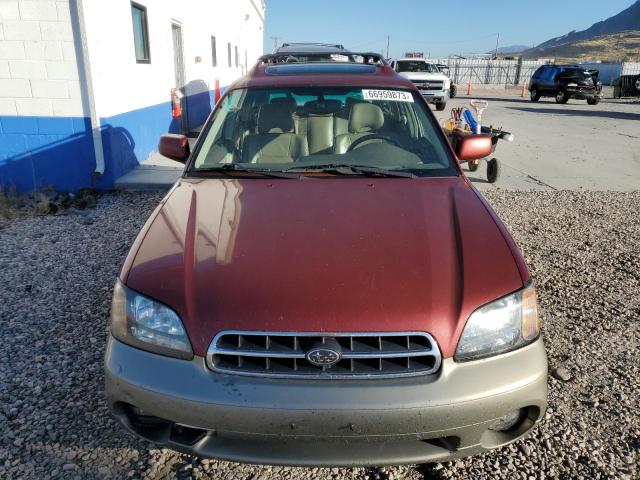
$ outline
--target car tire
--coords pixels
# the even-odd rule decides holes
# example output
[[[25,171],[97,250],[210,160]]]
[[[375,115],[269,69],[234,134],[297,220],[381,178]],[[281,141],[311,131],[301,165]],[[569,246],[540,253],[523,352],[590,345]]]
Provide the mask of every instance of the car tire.
[[[565,90],[561,89],[556,92],[555,99],[556,103],[561,104],[565,104],[567,103],[569,99],[569,95],[567,94]]]
[[[457,89],[456,85],[452,84],[451,83],[450,90],[450,97],[451,99],[455,98],[457,93]]]
[[[474,172],[478,170],[480,163],[480,161],[479,160],[475,160],[473,161],[468,161],[468,167],[469,171]]]
[[[497,158],[493,158],[487,161],[487,179],[489,183],[494,183],[498,180],[500,176],[501,170],[500,164]]]
[[[441,111],[445,110],[446,106],[446,102],[438,102],[434,104],[436,105],[435,106],[437,111]]]
[[[533,102],[537,102],[540,98],[540,94],[536,88],[532,88],[530,92],[530,100]]]
[[[587,99],[587,103],[590,105],[596,105],[600,102],[600,98],[598,97],[593,97],[595,98],[591,98]]]

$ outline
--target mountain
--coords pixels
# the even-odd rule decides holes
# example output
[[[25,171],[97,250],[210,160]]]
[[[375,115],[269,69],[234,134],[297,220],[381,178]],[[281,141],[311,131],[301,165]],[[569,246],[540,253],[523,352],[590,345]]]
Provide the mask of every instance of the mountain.
[[[578,61],[600,60],[604,61],[637,60],[640,50],[640,0],[636,0],[631,6],[614,16],[594,24],[586,30],[578,31],[572,31],[562,36],[553,38],[542,43],[533,48],[527,49],[522,52],[523,58],[530,59],[552,57],[557,60]]]
[[[538,45],[534,48],[542,50],[596,37],[620,32],[630,30],[640,30],[640,0],[637,0],[634,4],[616,15],[594,24],[586,30],[578,31],[572,31],[559,37],[553,38]]]
[[[631,61],[640,61],[640,30],[632,30],[589,38],[543,48],[535,48],[524,51],[521,56],[525,59],[555,58],[556,62],[568,63],[597,61],[608,62]]]

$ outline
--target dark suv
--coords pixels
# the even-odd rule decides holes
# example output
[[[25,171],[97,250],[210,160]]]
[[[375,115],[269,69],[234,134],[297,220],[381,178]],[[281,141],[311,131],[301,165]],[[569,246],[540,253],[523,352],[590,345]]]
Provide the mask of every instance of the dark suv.
[[[555,97],[556,103],[565,104],[570,98],[581,99],[586,99],[589,105],[596,105],[601,100],[601,82],[598,81],[598,70],[586,70],[582,67],[577,65],[545,65],[538,68],[531,79],[529,87],[531,101],[537,102],[540,97]]]

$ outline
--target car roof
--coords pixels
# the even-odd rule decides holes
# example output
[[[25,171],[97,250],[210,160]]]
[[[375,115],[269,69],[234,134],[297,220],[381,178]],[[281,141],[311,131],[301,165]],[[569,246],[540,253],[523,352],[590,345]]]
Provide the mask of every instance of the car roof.
[[[543,66],[555,68],[583,68],[582,66],[574,64],[553,64],[551,65],[543,65]]]
[[[254,67],[243,77],[235,82],[230,88],[294,86],[353,86],[375,88],[394,88],[415,90],[414,84],[409,80],[397,74],[388,64],[381,54],[348,52],[349,55],[362,58],[362,62],[350,61],[346,62],[330,61],[323,61],[304,63],[287,63],[282,61],[283,51],[262,56]]]
[[[394,61],[419,61],[429,63],[435,63],[425,58],[421,58],[419,57],[415,58],[409,57],[402,57],[404,58],[399,58]]]

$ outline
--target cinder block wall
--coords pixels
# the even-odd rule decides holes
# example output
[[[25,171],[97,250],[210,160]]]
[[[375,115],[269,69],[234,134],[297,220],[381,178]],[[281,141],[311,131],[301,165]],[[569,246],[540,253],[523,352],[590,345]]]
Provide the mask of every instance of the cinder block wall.
[[[95,161],[88,117],[83,106],[69,0],[0,0],[0,185],[14,187],[21,192],[50,187],[60,190],[73,190],[80,186],[89,186]]]

